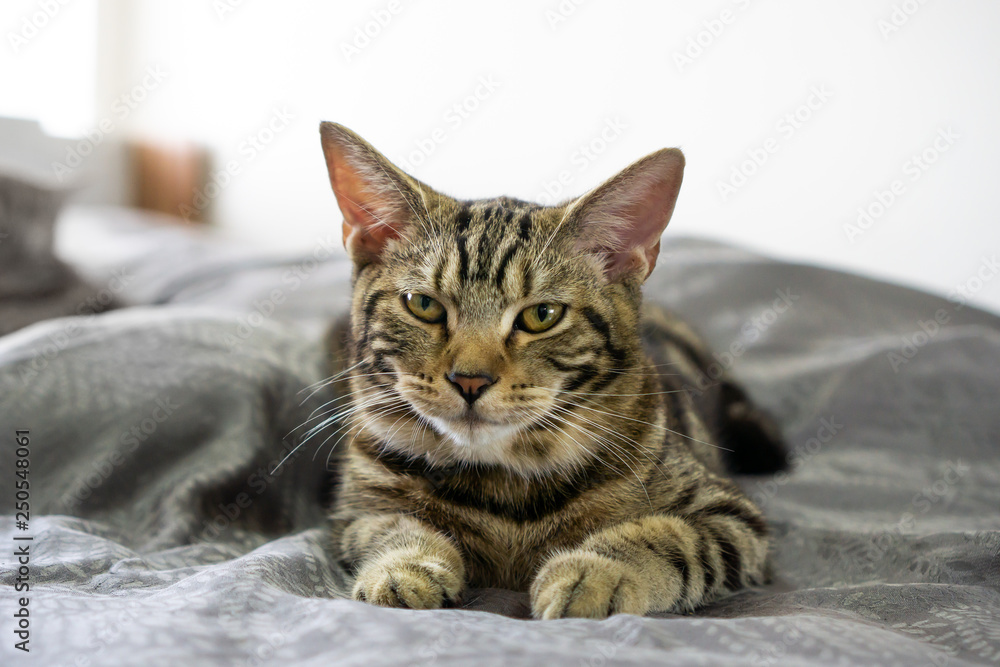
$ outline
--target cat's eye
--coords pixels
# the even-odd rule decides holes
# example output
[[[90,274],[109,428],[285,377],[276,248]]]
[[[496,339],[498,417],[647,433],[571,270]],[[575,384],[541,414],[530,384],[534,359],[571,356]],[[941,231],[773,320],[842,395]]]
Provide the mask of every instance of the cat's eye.
[[[408,310],[420,320],[430,323],[438,323],[444,320],[446,315],[446,311],[443,305],[436,300],[426,295],[420,294],[408,293],[403,296],[403,300]]]
[[[563,305],[550,303],[544,303],[531,306],[523,310],[519,315],[516,323],[519,328],[531,333],[541,333],[553,327],[562,318],[565,309]]]

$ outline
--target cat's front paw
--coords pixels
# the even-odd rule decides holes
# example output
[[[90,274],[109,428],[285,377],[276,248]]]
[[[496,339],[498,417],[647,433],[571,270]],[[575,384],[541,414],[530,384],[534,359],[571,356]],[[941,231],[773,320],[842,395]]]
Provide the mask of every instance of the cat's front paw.
[[[530,589],[532,613],[536,619],[555,619],[567,617],[577,617],[601,619],[616,613],[627,613],[642,615],[649,611],[649,596],[640,579],[639,573],[630,565],[592,552],[579,550],[564,553],[554,556],[545,563],[536,577]]]
[[[406,550],[388,552],[363,565],[358,573],[352,595],[355,600],[388,607],[404,607],[414,609],[430,609],[442,607],[445,602],[456,600],[463,584],[462,578],[443,561],[433,557]]]

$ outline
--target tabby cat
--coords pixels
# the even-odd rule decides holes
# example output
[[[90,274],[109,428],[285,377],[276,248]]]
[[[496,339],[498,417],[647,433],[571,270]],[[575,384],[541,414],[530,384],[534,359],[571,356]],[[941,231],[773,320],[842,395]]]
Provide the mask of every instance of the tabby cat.
[[[529,590],[533,616],[540,619],[689,611],[727,591],[763,581],[768,550],[768,528],[760,510],[723,473],[726,464],[750,473],[780,466],[784,454],[775,427],[726,376],[697,396],[681,388],[697,384],[712,358],[690,329],[665,311],[641,306],[641,286],[652,270],[681,185],[684,159],[679,149],[664,149],[642,158],[588,194],[558,206],[545,207],[511,198],[464,201],[445,196],[398,169],[359,136],[338,124],[321,123],[320,132],[331,183],[343,216],[343,239],[354,265],[350,320],[332,328],[329,343],[337,377],[349,383],[346,450],[334,516],[343,530],[337,539],[341,561],[356,574],[353,598],[378,605],[427,609],[456,603],[466,586]]]

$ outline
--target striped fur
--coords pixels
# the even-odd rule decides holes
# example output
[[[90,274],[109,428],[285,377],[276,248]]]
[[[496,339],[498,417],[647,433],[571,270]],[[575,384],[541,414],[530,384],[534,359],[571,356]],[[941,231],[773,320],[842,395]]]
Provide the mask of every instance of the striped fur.
[[[351,316],[330,332],[331,355],[351,405],[337,416],[345,420],[347,448],[334,516],[343,528],[339,538],[340,557],[357,575],[354,598],[382,605],[430,609],[459,599],[465,586],[529,590],[536,618],[691,610],[721,594],[762,581],[768,547],[767,526],[759,509],[725,476],[721,444],[753,461],[751,447],[780,448],[774,427],[727,377],[696,397],[682,390],[703,377],[710,355],[696,335],[667,313],[641,304],[641,285],[655,260],[659,236],[673,208],[673,199],[638,209],[663,164],[676,165],[680,153],[659,153],[637,163],[587,197],[552,208],[508,198],[459,202],[404,175],[352,132],[326,123],[321,127],[331,179],[345,218],[345,241],[356,263]],[[538,303],[565,304],[565,316],[552,329],[535,335],[515,327],[517,312]],[[401,301],[405,293],[427,294],[446,306],[448,320],[434,325],[415,318]],[[468,404],[446,377],[451,373],[497,378],[474,404]],[[647,234],[638,218],[657,211]]]

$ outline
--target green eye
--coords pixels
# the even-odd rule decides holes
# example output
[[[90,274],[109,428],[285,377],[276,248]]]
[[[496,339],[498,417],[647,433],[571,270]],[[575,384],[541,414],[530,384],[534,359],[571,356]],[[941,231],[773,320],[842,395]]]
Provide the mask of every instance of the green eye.
[[[542,303],[526,308],[519,314],[517,323],[520,328],[531,333],[541,333],[551,328],[562,318],[565,309],[563,305],[547,303]]]
[[[444,320],[446,315],[446,311],[443,305],[436,300],[426,295],[418,294],[408,293],[404,295],[403,300],[408,310],[420,320],[430,323],[438,323]]]

